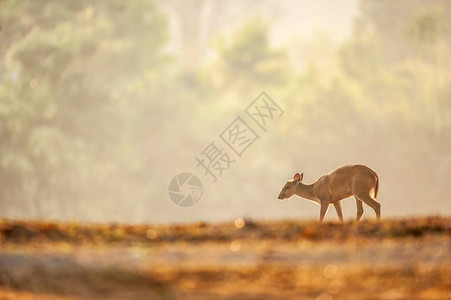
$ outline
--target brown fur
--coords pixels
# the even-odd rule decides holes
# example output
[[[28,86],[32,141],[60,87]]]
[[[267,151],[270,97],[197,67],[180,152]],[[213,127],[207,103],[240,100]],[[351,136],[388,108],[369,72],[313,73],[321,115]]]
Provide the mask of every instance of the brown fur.
[[[356,221],[358,222],[363,212],[363,207],[362,202],[368,205],[374,209],[378,220],[380,219],[380,204],[376,201],[379,185],[379,179],[376,173],[369,168],[363,165],[345,165],[334,170],[328,174],[324,175],[319,178],[312,184],[304,184],[301,182],[303,178],[303,174],[296,173],[293,180],[287,181],[279,195],[279,199],[285,199],[294,195],[311,200],[321,205],[320,218],[320,222],[322,222],[327,211],[329,205],[333,203],[340,221],[343,222],[342,205],[341,200],[353,196],[356,198],[357,212]]]

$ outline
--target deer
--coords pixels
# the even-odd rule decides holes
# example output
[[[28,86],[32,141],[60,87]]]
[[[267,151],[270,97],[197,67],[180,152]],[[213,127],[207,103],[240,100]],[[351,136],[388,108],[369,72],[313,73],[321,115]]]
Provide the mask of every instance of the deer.
[[[367,166],[355,164],[356,165],[345,165],[338,168],[325,175],[320,176],[316,181],[311,184],[306,184],[302,183],[304,173],[296,173],[293,179],[286,182],[281,191],[278,197],[279,200],[287,199],[294,195],[313,201],[321,206],[320,213],[319,222],[322,223],[330,204],[334,205],[340,222],[343,223],[342,200],[349,197],[354,196],[357,208],[357,213],[355,221],[357,224],[363,214],[363,202],[375,211],[378,222],[380,219],[380,211],[381,207],[380,203],[376,201],[379,185],[379,179],[377,174]]]

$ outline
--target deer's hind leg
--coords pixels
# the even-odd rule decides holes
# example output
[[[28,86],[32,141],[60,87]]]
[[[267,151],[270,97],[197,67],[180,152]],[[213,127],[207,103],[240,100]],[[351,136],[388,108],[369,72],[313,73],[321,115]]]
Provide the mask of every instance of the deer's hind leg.
[[[355,222],[359,222],[360,219],[363,214],[364,210],[363,209],[363,204],[361,200],[360,200],[355,196],[356,203],[357,209],[357,213],[356,217]]]
[[[379,203],[371,197],[370,198],[369,193],[360,193],[354,196],[359,200],[360,200],[369,206],[375,211],[378,222],[380,219],[380,210],[381,206],[380,203]]]

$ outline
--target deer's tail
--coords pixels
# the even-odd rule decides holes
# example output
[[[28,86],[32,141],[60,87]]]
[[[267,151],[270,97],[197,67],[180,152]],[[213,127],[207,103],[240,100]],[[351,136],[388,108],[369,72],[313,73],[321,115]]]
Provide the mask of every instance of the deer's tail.
[[[373,194],[374,195],[374,199],[377,199],[378,192],[379,186],[379,179],[376,173],[374,173],[375,177],[376,177],[376,181]]]

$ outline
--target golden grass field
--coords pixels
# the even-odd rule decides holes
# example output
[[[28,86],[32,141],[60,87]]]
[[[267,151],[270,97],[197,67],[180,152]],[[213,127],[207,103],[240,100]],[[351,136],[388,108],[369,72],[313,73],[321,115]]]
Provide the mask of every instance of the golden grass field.
[[[234,222],[167,225],[84,224],[75,222],[61,223],[9,220],[0,221],[0,299],[313,299],[320,300],[343,299],[451,299],[451,217],[435,217],[388,219],[378,223],[374,221],[320,224],[314,221],[258,221],[238,219]]]

